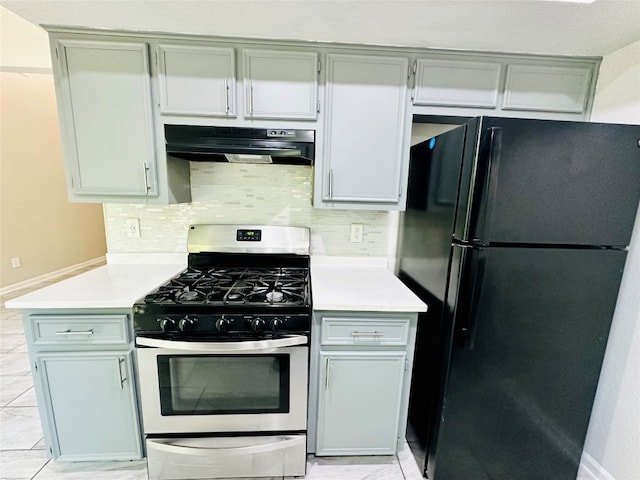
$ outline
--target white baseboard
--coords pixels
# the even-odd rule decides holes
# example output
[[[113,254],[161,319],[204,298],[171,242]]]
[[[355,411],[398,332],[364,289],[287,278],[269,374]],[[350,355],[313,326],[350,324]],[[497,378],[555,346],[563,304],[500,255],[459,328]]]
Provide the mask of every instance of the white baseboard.
[[[8,294],[21,289],[32,287],[44,281],[54,280],[57,278],[94,265],[99,265],[105,263],[105,256],[100,257],[83,262],[55,271],[32,278],[6,287],[0,288],[0,295]]]
[[[583,452],[580,465],[578,472],[577,480],[615,480],[615,478],[587,453]]]

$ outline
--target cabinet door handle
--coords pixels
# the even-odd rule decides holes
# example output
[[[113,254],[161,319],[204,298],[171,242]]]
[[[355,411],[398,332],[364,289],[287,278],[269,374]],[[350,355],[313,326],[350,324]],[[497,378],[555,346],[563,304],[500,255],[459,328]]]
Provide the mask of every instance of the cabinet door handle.
[[[69,330],[56,332],[57,337],[58,336],[80,336],[93,335],[94,333],[93,329],[88,330],[84,331],[73,331],[69,329],[67,329]]]
[[[325,386],[325,390],[329,390],[330,382],[331,363],[331,359],[327,359],[326,366],[326,371]]]
[[[253,113],[253,88],[252,83],[250,83],[249,88],[249,113],[252,117]]]
[[[120,389],[124,389],[124,383],[127,379],[124,375],[123,377],[122,368],[123,363],[124,365],[125,359],[121,357],[119,358],[118,359],[118,373]]]
[[[229,95],[229,88],[228,79],[225,79],[225,112],[228,114],[230,110]]]
[[[415,100],[415,96],[417,80],[417,60],[415,60],[412,67],[413,83],[411,89],[411,101]]]
[[[144,185],[145,195],[150,189],[148,181],[148,173],[149,167],[148,167],[146,162],[143,162],[143,173]]]
[[[330,169],[329,172],[329,176],[328,195],[329,199],[332,199],[333,197],[333,177],[334,177],[333,173],[333,169]]]
[[[384,336],[384,332],[374,331],[372,332],[354,331],[350,334],[354,337],[382,337]]]

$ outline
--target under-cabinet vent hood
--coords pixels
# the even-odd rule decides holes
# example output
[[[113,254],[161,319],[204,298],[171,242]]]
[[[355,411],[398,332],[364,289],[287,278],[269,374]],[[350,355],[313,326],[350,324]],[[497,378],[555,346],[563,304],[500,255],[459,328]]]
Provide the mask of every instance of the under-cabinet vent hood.
[[[165,125],[166,152],[173,157],[191,161],[211,161],[218,162],[305,165],[313,165],[315,150],[315,130],[275,129],[205,126],[179,125]]]

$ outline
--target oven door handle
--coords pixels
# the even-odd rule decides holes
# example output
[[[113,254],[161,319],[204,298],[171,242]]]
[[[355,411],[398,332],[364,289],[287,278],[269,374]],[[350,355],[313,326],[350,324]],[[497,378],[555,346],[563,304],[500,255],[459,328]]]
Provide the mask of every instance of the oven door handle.
[[[282,436],[280,440],[274,442],[262,444],[234,447],[229,447],[217,448],[209,445],[197,446],[185,446],[172,443],[171,442],[179,442],[181,439],[147,439],[147,448],[163,452],[183,455],[206,456],[218,456],[249,455],[272,452],[285,449],[299,445],[305,446],[305,436]]]
[[[178,341],[158,339],[139,336],[135,339],[136,346],[140,346],[181,350],[215,353],[246,352],[247,351],[259,351],[299,345],[307,345],[308,341],[308,337],[301,335],[292,335],[283,338],[264,340],[233,342],[200,342]]]

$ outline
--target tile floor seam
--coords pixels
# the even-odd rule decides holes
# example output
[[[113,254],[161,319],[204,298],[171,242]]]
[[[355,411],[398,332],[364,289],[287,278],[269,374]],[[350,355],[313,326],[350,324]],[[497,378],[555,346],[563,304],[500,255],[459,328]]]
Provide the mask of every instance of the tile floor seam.
[[[30,480],[36,480],[36,478],[41,471],[46,467],[49,462],[51,462],[51,459],[47,459],[47,460],[38,470],[31,478]]]

